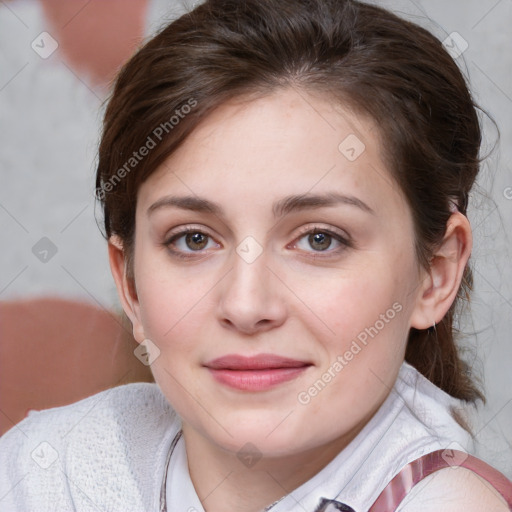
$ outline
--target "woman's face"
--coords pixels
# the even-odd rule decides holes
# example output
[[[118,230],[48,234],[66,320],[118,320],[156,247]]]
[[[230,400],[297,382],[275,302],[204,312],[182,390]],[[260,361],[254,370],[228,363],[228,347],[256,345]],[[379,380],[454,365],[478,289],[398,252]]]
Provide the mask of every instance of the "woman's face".
[[[134,265],[136,295],[131,315],[137,340],[149,339],[160,350],[151,367],[157,383],[183,420],[184,430],[219,448],[235,452],[250,443],[265,455],[290,455],[355,436],[387,397],[404,357],[406,342],[419,294],[420,273],[415,256],[412,218],[409,208],[381,159],[377,126],[318,97],[288,88],[261,99],[225,104],[203,121],[187,140],[140,188],[137,202]]]

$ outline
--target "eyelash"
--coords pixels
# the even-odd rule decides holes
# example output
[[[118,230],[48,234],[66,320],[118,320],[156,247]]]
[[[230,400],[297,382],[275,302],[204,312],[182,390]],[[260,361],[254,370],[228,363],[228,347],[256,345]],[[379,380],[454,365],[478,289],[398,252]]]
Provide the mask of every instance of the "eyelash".
[[[197,259],[198,256],[205,256],[199,251],[191,251],[188,256],[184,253],[170,248],[171,244],[182,237],[188,235],[186,234],[199,233],[205,235],[213,240],[213,237],[207,233],[201,228],[196,227],[188,226],[173,234],[169,237],[166,240],[163,244],[171,253],[174,256],[180,259],[185,260],[189,260],[193,258]]]
[[[331,230],[317,226],[304,228],[292,243],[287,246],[288,248],[291,244],[295,247],[298,242],[307,235],[312,235],[320,233],[327,235],[341,244],[341,247],[333,250],[319,251],[305,251],[310,253],[307,257],[315,259],[328,258],[338,254],[343,251],[354,246],[349,236],[345,237]],[[206,256],[200,251],[190,251],[190,255],[170,248],[171,244],[188,234],[198,233],[206,236],[213,241],[213,237],[201,228],[191,227],[186,227],[181,230],[173,234],[164,241],[163,245],[176,257],[183,260],[189,260],[193,258],[197,259],[198,256]]]
[[[346,249],[353,248],[354,246],[348,234],[344,236],[329,229],[318,226],[309,227],[303,228],[292,244],[294,246],[303,238],[308,235],[312,235],[320,233],[325,234],[342,245],[336,249],[328,249],[325,251],[308,251],[308,258],[319,259],[326,259],[330,257],[337,256]]]

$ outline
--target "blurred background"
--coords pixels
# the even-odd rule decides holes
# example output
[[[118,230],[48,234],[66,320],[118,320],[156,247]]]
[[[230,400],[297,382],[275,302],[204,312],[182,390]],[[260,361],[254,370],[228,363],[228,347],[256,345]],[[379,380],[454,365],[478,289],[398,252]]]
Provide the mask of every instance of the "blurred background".
[[[0,264],[0,434],[22,419],[28,410],[62,405],[111,387],[133,381],[153,381],[144,359],[133,355],[136,344],[123,318],[107,260],[106,244],[97,225],[94,200],[94,172],[104,104],[117,70],[149,35],[199,2],[167,0],[0,0],[0,219],[1,239]],[[512,0],[388,0],[375,2],[431,30],[445,45],[468,78],[476,102],[497,121],[502,139],[496,148],[497,133],[492,123],[482,116],[485,135],[483,154],[488,155],[470,202],[469,216],[474,232],[473,268],[476,283],[470,310],[459,320],[465,356],[481,379],[488,402],[474,413],[472,421],[480,455],[512,479],[512,239],[512,31]]]

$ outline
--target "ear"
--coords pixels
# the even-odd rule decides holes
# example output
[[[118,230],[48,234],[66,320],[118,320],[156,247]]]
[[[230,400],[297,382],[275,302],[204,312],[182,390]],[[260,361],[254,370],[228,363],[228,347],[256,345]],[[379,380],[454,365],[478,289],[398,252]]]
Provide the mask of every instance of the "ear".
[[[119,298],[122,306],[126,314],[132,323],[133,329],[133,335],[137,342],[141,343],[145,338],[140,315],[140,311],[135,282],[127,277],[127,260],[121,239],[117,236],[112,236],[109,240],[108,245],[109,259],[111,271],[116,285]]]
[[[471,253],[472,245],[472,236],[471,229],[468,219],[459,212],[454,212],[449,219],[445,235],[439,247],[435,250],[431,260],[430,267],[424,274],[418,292],[417,301],[411,317],[411,327],[422,330],[430,327],[440,322],[447,312],[455,299],[462,280],[463,273]]]

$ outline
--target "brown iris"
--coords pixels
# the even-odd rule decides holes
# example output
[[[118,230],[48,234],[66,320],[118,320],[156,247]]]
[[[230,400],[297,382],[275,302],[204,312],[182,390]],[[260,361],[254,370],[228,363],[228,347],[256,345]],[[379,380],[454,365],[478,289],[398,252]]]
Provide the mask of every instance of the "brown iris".
[[[204,248],[207,244],[208,240],[208,236],[204,234],[200,233],[188,233],[185,238],[185,241],[188,247],[192,250],[200,250]]]
[[[309,235],[308,240],[309,243],[312,248],[321,251],[328,249],[331,244],[331,236],[327,234],[323,233],[314,233]]]

